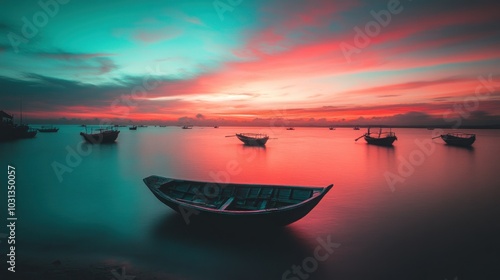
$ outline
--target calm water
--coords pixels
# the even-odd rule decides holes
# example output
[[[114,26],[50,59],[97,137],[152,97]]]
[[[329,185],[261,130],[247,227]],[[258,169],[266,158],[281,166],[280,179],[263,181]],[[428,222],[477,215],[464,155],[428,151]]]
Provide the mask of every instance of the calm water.
[[[9,163],[17,168],[17,270],[37,272],[36,264],[45,265],[57,260],[77,266],[81,263],[126,266],[128,274],[144,279],[151,275],[164,279],[282,279],[284,273],[294,265],[301,266],[306,258],[307,270],[301,276],[292,272],[285,279],[392,279],[480,279],[500,276],[500,224],[498,218],[500,207],[500,178],[499,174],[500,130],[469,130],[479,137],[472,149],[449,147],[437,138],[423,150],[414,141],[428,141],[434,132],[423,129],[394,129],[399,139],[392,148],[367,145],[363,140],[353,141],[364,132],[341,127],[333,131],[324,128],[299,128],[295,130],[222,127],[218,129],[196,127],[191,130],[183,130],[177,127],[146,127],[133,131],[123,128],[115,145],[80,145],[79,126],[62,126],[58,134],[40,133],[35,138],[0,144],[0,162],[4,169]],[[195,228],[186,225],[178,215],[157,200],[143,184],[142,179],[152,174],[184,179],[254,183],[323,186],[333,183],[334,187],[313,211],[301,220],[282,229],[257,228],[249,232],[212,228]],[[224,137],[237,132],[267,132],[273,137],[264,148],[243,146],[235,137]],[[319,243],[318,238],[341,244],[323,261],[316,261],[317,268],[311,260]],[[68,166],[60,181],[53,168],[54,162]],[[2,205],[5,209],[6,188],[2,188]],[[6,243],[1,242],[2,261],[5,257]],[[78,150],[85,154],[75,157],[72,151]],[[388,173],[394,179],[388,182]]]

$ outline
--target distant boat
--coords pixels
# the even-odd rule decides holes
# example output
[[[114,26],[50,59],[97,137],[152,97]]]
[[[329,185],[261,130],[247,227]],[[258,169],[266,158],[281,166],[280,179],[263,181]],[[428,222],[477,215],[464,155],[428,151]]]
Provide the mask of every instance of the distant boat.
[[[448,145],[461,146],[470,146],[474,143],[476,139],[476,135],[475,134],[461,133],[449,133],[443,135],[437,136],[442,138]]]
[[[40,132],[45,133],[53,133],[58,132],[59,128],[58,128],[51,126],[41,126],[43,127],[36,129]]]
[[[105,128],[91,129],[90,133],[87,133],[87,128],[85,133],[81,131],[80,135],[88,142],[94,144],[106,143],[110,143],[114,142],[117,138],[120,131],[116,130],[111,127],[109,128]]]
[[[166,125],[159,125],[159,127],[166,127]]]
[[[144,128],[145,127],[149,127],[146,125],[139,125],[138,127]]]
[[[142,180],[146,185],[159,200],[180,214],[195,213],[192,217],[193,222],[207,222],[211,225],[215,224],[226,225],[283,226],[294,222],[306,216],[320,201],[333,186],[333,184],[323,188],[246,184],[229,184],[225,183],[218,194],[209,196],[198,195],[204,193],[203,188],[210,185],[216,185],[216,183],[180,180],[155,176],[150,176]]]
[[[183,128],[181,129],[192,129],[192,126],[190,126],[185,125],[181,127]]]
[[[379,132],[371,132],[371,128],[368,128],[368,132],[354,140],[356,141],[361,138],[364,137],[365,141],[369,144],[377,145],[382,146],[392,146],[393,142],[398,139],[397,138],[394,132],[391,131],[387,132],[383,132],[381,127],[380,129],[379,127]]]
[[[264,146],[268,140],[269,136],[265,134],[247,133],[238,133],[237,132],[236,137],[246,145],[253,146]]]
[[[217,125],[215,125],[214,128],[219,128],[219,126]]]
[[[292,127],[288,127],[288,128],[285,129],[287,130],[296,130]]]
[[[427,130],[434,130],[434,128],[430,127],[428,127]]]
[[[335,130],[335,128],[333,127],[329,127],[329,130]]]
[[[135,126],[131,126],[130,125],[129,130],[137,130],[137,126],[133,125]]]
[[[355,130],[360,130],[360,128],[356,126],[357,127],[352,128]]]

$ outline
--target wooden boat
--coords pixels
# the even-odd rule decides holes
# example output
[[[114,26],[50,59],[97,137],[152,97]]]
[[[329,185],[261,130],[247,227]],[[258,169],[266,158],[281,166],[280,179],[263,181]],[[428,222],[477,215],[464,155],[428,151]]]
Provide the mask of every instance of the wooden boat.
[[[142,180],[159,200],[177,212],[183,215],[185,219],[194,223],[209,222],[211,226],[215,223],[237,225],[263,225],[280,226],[292,223],[302,218],[312,210],[334,185],[330,185],[324,188],[285,186],[238,184],[226,184],[219,186],[214,183],[172,179],[156,176],[150,176]],[[216,190],[209,196],[202,195],[206,192],[205,188]],[[186,219],[186,213],[191,213],[189,220]]]
[[[448,145],[461,146],[470,146],[474,143],[476,139],[476,135],[475,134],[461,133],[447,133],[449,134],[440,135],[440,136]]]
[[[365,141],[369,144],[377,145],[382,146],[392,146],[394,141],[397,140],[395,133],[391,131],[387,132],[383,132],[381,127],[380,129],[379,127],[379,132],[371,132],[371,128],[368,128],[368,132],[356,139],[354,140],[356,141],[362,137],[364,137]]]
[[[120,131],[116,130],[112,128],[99,128],[97,129],[91,129],[91,133],[84,132],[86,133],[82,132],[79,134],[88,142],[94,144],[106,143],[110,143],[114,142],[117,138]]]
[[[51,126],[43,126],[37,130],[40,132],[45,133],[53,133],[58,132],[59,128],[58,128]]]
[[[192,126],[190,126],[185,125],[181,127],[183,128],[181,129],[192,129]]]
[[[0,111],[0,141],[15,140],[25,138],[32,138],[36,136],[37,130],[31,128],[27,125],[23,124],[14,124],[13,119],[13,115],[10,115],[3,111]]]
[[[137,126],[133,125],[135,126],[131,126],[130,125],[129,130],[137,130]]]
[[[253,146],[264,146],[268,140],[269,136],[265,134],[247,133],[238,133],[237,132],[236,137],[246,145]]]

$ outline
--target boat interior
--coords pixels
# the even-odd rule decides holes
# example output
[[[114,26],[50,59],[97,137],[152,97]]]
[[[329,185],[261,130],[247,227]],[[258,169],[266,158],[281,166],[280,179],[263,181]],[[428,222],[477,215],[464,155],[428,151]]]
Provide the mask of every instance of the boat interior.
[[[252,211],[278,208],[296,204],[312,197],[320,194],[322,189],[315,188],[262,186],[254,186],[233,184],[227,185],[220,185],[213,183],[209,183],[186,181],[172,181],[162,185],[159,189],[163,194],[173,199],[190,204],[222,211],[226,210],[241,211]]]

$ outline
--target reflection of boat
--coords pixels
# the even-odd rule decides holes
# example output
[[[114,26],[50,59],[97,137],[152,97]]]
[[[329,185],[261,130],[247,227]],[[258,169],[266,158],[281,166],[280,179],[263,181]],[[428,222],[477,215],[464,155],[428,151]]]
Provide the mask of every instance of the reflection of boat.
[[[43,126],[37,130],[40,132],[46,133],[53,132],[58,132],[59,128],[58,128],[51,126]]]
[[[269,136],[265,134],[247,133],[237,133],[236,136],[239,140],[243,142],[244,144],[252,146],[261,146],[265,145],[269,138]]]
[[[91,129],[90,133],[87,133],[87,128],[85,133],[81,132],[80,134],[86,141],[91,143],[94,144],[106,143],[110,143],[114,142],[117,138],[120,131],[116,130],[112,128],[100,128],[96,129]]]
[[[391,131],[387,132],[383,132],[381,127],[378,132],[371,132],[369,127],[368,132],[356,139],[356,141],[362,137],[364,137],[365,141],[369,144],[384,146],[391,146],[395,140],[397,140],[395,133]]]
[[[135,126],[131,126],[130,125],[129,130],[137,130],[137,126],[133,125]]]
[[[355,130],[360,130],[360,128],[356,126],[357,127],[352,128]]]
[[[32,138],[36,136],[37,130],[32,129],[27,125],[22,124],[18,125],[13,123],[13,116],[8,114],[3,111],[0,111],[0,140],[12,140],[26,138]]]
[[[181,127],[183,128],[181,129],[192,129],[192,126],[190,126],[185,125]]]
[[[449,134],[440,135],[440,136],[448,145],[461,146],[470,146],[474,143],[476,139],[476,135],[475,134],[461,133],[447,133]]]
[[[287,130],[296,130],[292,127],[288,127],[288,128],[285,129]]]
[[[320,201],[333,186],[332,185],[322,188],[265,185],[226,184],[220,187],[215,183],[180,180],[155,176],[150,176],[142,180],[159,200],[177,212],[183,215],[186,221],[217,223],[225,224],[278,226],[293,223],[308,214]],[[203,188],[209,188],[214,191],[207,195],[202,195],[209,192]]]

